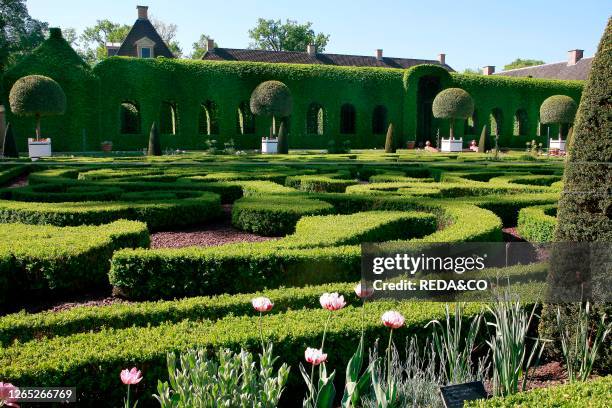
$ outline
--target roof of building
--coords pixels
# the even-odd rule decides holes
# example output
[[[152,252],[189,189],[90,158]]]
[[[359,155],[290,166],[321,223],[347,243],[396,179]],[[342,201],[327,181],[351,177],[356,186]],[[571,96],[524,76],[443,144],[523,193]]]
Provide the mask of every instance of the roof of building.
[[[509,76],[516,77],[527,77],[553,79],[570,80],[586,80],[590,71],[593,58],[589,57],[590,58],[582,58],[573,65],[568,65],[567,61],[514,69],[495,73],[493,75]]]
[[[144,18],[139,18],[136,21],[115,55],[122,56],[128,56],[137,57],[138,55],[137,47],[135,43],[142,38],[147,37],[155,43],[153,53],[155,57],[162,56],[170,58],[174,58],[173,54],[158,33],[150,21]]]
[[[288,51],[276,51],[249,49],[219,48],[213,48],[205,53],[202,60],[235,61],[242,61],[276,63],[313,64],[344,66],[368,67],[398,68],[403,69],[422,64],[431,64],[440,65],[450,71],[454,70],[446,64],[442,64],[437,60],[415,59],[388,57],[384,57],[380,60],[373,56],[366,56],[320,53],[312,55],[306,52]]]

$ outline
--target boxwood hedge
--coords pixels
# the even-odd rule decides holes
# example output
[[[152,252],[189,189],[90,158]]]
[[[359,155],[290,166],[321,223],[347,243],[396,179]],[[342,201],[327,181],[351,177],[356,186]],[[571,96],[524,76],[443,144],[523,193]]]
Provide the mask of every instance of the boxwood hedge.
[[[556,215],[557,205],[542,206],[528,207],[520,210],[518,218],[517,230],[521,237],[531,242],[540,243],[553,241],[554,237],[554,233],[557,223]]]
[[[0,282],[0,305],[23,296],[31,296],[36,293],[45,294],[51,291],[75,291],[94,288],[100,285],[108,285],[107,273],[109,269],[109,261],[114,251],[120,248],[149,247],[149,233],[144,223],[124,220],[101,226],[56,227],[46,225],[36,226],[21,224],[0,224]]]

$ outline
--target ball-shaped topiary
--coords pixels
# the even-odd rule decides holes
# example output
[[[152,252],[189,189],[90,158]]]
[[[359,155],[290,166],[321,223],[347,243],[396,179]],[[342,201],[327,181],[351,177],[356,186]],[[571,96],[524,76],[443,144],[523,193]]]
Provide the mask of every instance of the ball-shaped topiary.
[[[256,115],[269,116],[281,118],[289,116],[292,111],[292,96],[288,87],[281,81],[265,81],[258,85],[252,93],[250,100],[250,110]]]
[[[36,132],[37,138],[40,138],[40,117],[54,115],[63,114],[66,108],[66,96],[60,85],[55,81],[48,77],[40,75],[31,75],[20,78],[16,81],[12,87],[9,96],[9,102],[11,110],[14,114],[24,116],[36,116]]]
[[[540,108],[540,121],[544,124],[560,124],[573,123],[577,110],[577,104],[571,97],[564,95],[554,95],[544,100]]]
[[[449,88],[438,93],[434,99],[432,107],[433,115],[437,118],[446,119],[450,119],[450,138],[454,139],[454,121],[457,119],[465,119],[471,116],[474,110],[474,102],[470,94],[464,90],[459,88]]]

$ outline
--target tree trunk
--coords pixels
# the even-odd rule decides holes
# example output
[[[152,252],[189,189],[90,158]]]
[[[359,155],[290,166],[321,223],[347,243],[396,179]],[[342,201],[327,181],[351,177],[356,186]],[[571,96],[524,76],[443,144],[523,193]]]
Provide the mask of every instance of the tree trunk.
[[[454,121],[452,118],[450,121],[450,140],[454,140]]]
[[[41,139],[40,119],[40,114],[36,114],[36,139],[39,140]]]

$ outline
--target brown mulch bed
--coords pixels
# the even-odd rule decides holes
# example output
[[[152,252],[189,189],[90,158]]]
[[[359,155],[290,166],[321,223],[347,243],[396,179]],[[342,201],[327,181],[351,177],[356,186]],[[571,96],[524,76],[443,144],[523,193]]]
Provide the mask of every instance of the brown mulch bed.
[[[207,247],[239,242],[259,242],[271,240],[276,238],[262,236],[241,231],[232,227],[226,222],[221,222],[203,227],[178,231],[168,231],[156,232],[151,234],[151,248],[178,248],[192,246],[198,246]]]
[[[553,361],[552,362],[546,363],[530,370],[528,379],[526,383],[526,391],[539,388],[545,388],[563,384],[567,382],[567,374],[559,361]],[[486,390],[489,394],[492,394],[492,385],[490,381],[486,381],[484,385]]]

